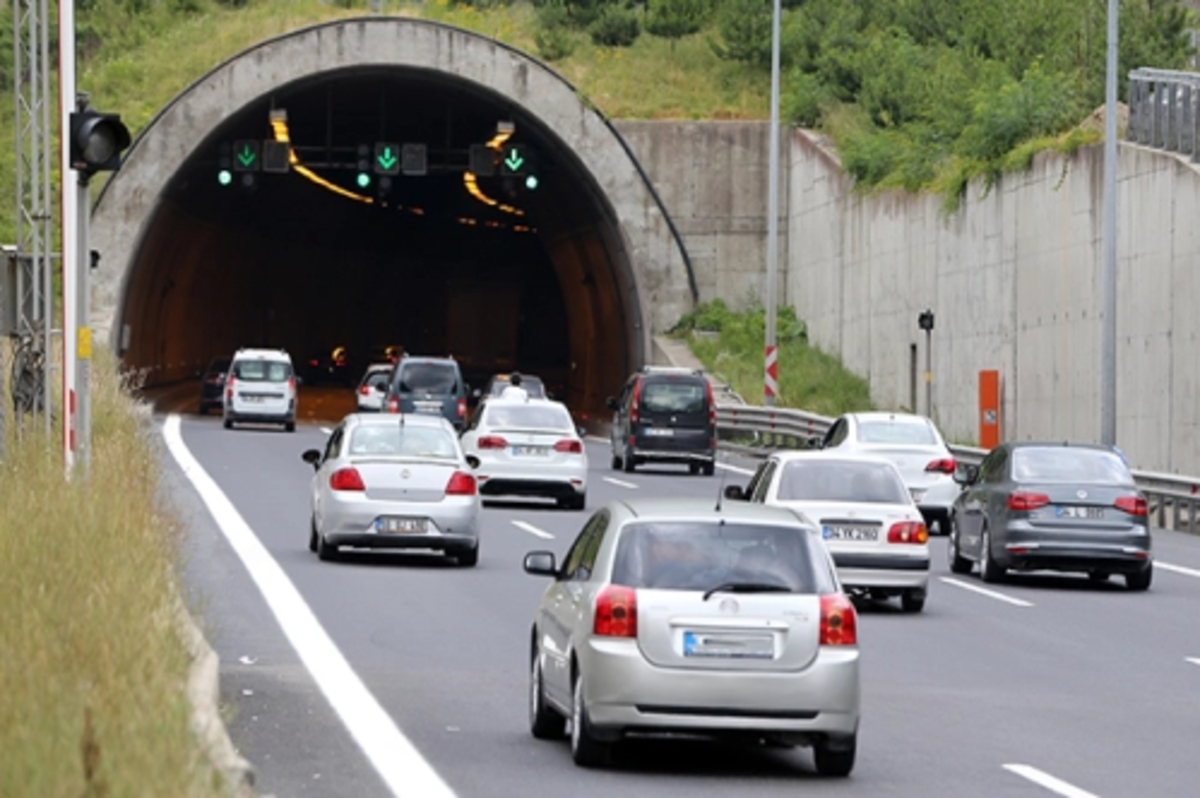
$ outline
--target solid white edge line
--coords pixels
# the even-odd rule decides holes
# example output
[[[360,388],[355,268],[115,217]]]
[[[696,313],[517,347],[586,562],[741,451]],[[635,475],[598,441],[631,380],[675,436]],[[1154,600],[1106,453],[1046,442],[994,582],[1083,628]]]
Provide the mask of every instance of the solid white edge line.
[[[1200,578],[1200,570],[1189,568],[1155,560],[1153,565],[1157,568],[1166,570],[1171,572],[1196,578]]]
[[[1021,764],[1004,764],[1003,768],[1065,798],[1099,798],[1095,794],[1079,788],[1029,765]]]
[[[1198,666],[1200,666],[1200,658],[1192,657],[1185,657],[1186,661]]]
[[[717,462],[719,463],[715,464],[717,468],[728,470],[737,473],[749,476],[755,474],[754,470]]]
[[[630,489],[638,489],[639,485],[612,477],[604,476],[602,480],[617,486]]]
[[[180,417],[172,413],[163,426],[163,436],[168,448],[253,579],[288,639],[330,704],[389,789],[396,796],[430,796],[452,798],[455,794],[400,730],[366,687],[321,625],[296,588],[228,498],[191,453],[182,439]]]
[[[985,588],[951,577],[939,577],[941,582],[958,587],[1001,601],[1017,606],[1024,607],[1030,607],[1034,606],[1031,602],[1011,597],[1002,593]]]
[[[332,428],[321,426],[320,429],[322,433],[327,434],[327,435],[332,434]]]
[[[511,524],[522,530],[541,538],[546,539],[554,539],[554,535],[524,521],[518,520],[512,520]]]

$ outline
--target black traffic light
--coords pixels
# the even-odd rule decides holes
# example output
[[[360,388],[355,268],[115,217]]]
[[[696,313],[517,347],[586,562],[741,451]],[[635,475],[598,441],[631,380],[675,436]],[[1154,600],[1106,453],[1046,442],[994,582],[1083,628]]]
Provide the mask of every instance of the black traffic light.
[[[496,170],[496,151],[484,144],[471,144],[469,150],[469,158],[468,171],[479,177],[489,177],[494,175]]]
[[[287,173],[290,168],[290,146],[287,142],[272,140],[263,140],[261,152],[262,162],[261,168],[263,172],[274,173]]]
[[[372,164],[371,159],[372,157],[370,145],[362,144],[357,147],[357,164],[356,185],[361,189],[366,189],[371,185],[372,179]]]
[[[217,178],[219,185],[225,187],[231,185],[233,181],[232,168],[232,148],[230,143],[226,141],[220,143],[218,153],[218,167]]]
[[[70,154],[71,168],[77,171],[85,181],[98,171],[116,171],[121,166],[121,153],[132,143],[128,128],[121,122],[119,115],[100,113],[89,107],[70,113]]]
[[[409,176],[422,176],[427,174],[428,165],[427,160],[427,146],[423,143],[404,143],[401,150],[401,169],[403,174]]]

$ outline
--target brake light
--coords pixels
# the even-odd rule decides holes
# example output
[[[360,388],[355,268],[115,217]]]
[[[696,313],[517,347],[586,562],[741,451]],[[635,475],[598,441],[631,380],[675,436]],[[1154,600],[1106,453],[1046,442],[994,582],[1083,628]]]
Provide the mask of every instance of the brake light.
[[[483,436],[478,439],[477,447],[481,449],[505,449],[508,445],[507,440],[500,436]]]
[[[450,477],[445,490],[446,495],[471,496],[476,495],[477,491],[477,486],[476,479],[471,475],[461,471],[457,471]]]
[[[236,383],[235,377],[231,374],[230,374],[226,382],[226,398],[232,400]]]
[[[1047,505],[1050,501],[1049,496],[1044,494],[1021,491],[1017,491],[1010,494],[1007,500],[1007,505],[1010,510],[1021,511],[1026,511],[1035,510]]]
[[[330,478],[330,486],[333,491],[365,491],[365,485],[359,472],[353,467],[340,469],[332,474]]]
[[[630,423],[634,424],[638,423],[639,415],[639,411],[640,395],[642,382],[639,378],[635,383],[632,399],[630,413]]]
[[[288,381],[289,390],[294,392],[296,388],[295,377],[290,377]]]
[[[457,416],[460,418],[465,418],[467,413],[467,403],[465,398],[459,398],[457,401]]]
[[[888,531],[888,542],[900,544],[925,544],[928,540],[928,531],[924,523],[913,521],[905,521],[893,524]]]
[[[598,636],[637,638],[637,608],[636,591],[632,588],[621,585],[609,585],[601,590],[595,601],[595,608],[593,633]]]
[[[709,417],[708,422],[710,427],[715,427],[717,422],[717,415],[713,389],[711,381],[706,381],[706,398],[709,410]],[[715,440],[712,442],[715,444]]]
[[[952,474],[956,471],[957,464],[955,458],[945,458],[932,461],[928,463],[925,469],[926,472],[935,472],[945,474]]]
[[[820,596],[820,621],[819,644],[825,646],[850,646],[857,645],[857,613],[851,601],[844,594],[829,594]]]
[[[1148,507],[1147,502],[1142,496],[1123,496],[1116,499],[1115,503],[1115,507],[1131,515],[1140,516],[1144,516],[1148,514]]]
[[[391,413],[399,413],[400,409],[398,397],[390,397],[388,400],[388,411]]]
[[[583,451],[582,442],[572,439],[563,439],[554,444],[554,450],[558,452],[581,454]]]

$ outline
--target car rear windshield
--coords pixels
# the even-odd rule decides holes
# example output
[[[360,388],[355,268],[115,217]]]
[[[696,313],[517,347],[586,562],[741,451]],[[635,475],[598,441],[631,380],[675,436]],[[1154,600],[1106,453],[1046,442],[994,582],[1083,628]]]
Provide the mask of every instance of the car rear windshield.
[[[881,421],[868,421],[858,423],[858,437],[860,442],[878,444],[895,444],[936,445],[938,441],[930,426],[924,423]]]
[[[391,372],[379,370],[371,372],[367,374],[364,381],[367,386],[378,388],[385,388],[391,380]]]
[[[239,380],[251,382],[282,382],[288,380],[292,375],[291,365],[285,362],[254,359],[237,360],[234,366],[234,376]]]
[[[1014,481],[1025,482],[1085,483],[1123,485],[1134,485],[1134,479],[1127,467],[1118,455],[1108,451],[1096,449],[1061,447],[1019,447],[1013,451],[1012,466]]]
[[[694,378],[660,378],[646,380],[642,387],[639,401],[641,409],[650,412],[679,413],[684,414],[704,412],[707,393],[705,382]]]
[[[814,551],[814,539],[805,528],[734,523],[692,522],[646,522],[630,524],[622,530],[617,546],[612,582],[630,587],[675,590],[706,590],[727,583],[762,583],[782,586],[798,593],[826,593],[835,589],[822,551]]]
[[[453,393],[457,391],[458,380],[457,369],[449,363],[409,363],[400,365],[400,382],[399,391],[404,392],[441,393]]]
[[[444,459],[458,459],[458,450],[454,434],[442,428],[419,426],[402,426],[398,423],[364,425],[355,428],[351,434],[349,450],[350,455],[392,455]]]
[[[570,414],[563,407],[552,405],[538,405],[522,404],[506,405],[491,405],[487,409],[484,421],[485,426],[494,429],[541,430],[568,431],[574,428]]]
[[[545,389],[543,384],[539,378],[523,377],[519,387],[525,390],[530,398],[545,398]],[[512,383],[507,379],[497,379],[492,382],[491,393],[492,396],[499,396]]]
[[[814,460],[786,462],[780,477],[777,498],[783,501],[823,501],[902,504],[911,502],[910,495],[892,467],[885,463],[878,463],[832,460]]]

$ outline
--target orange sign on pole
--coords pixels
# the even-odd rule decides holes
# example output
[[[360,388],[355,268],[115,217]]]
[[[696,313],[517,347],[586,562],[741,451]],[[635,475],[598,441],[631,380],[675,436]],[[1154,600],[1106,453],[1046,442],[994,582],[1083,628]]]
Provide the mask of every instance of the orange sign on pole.
[[[980,370],[979,375],[979,438],[981,447],[989,450],[999,445],[1001,437],[1000,412],[1000,378],[998,370]]]

